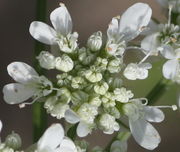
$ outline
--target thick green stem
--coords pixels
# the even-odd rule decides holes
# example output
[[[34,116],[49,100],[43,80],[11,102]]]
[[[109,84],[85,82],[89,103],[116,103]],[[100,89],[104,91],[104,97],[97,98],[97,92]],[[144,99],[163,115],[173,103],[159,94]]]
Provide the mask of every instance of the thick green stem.
[[[149,105],[153,105],[156,101],[158,101],[159,98],[163,95],[166,90],[167,86],[168,86],[172,83],[171,82],[170,80],[165,80],[167,79],[162,78],[152,89],[148,94],[146,97],[148,99],[148,103]]]
[[[33,104],[32,111],[33,119],[32,117],[33,125],[33,142],[37,142],[37,141],[41,136],[45,130],[47,125],[47,115],[45,109],[43,107],[43,103],[37,102]],[[46,20],[46,0],[37,0],[36,11],[36,20],[39,21],[45,22]],[[45,48],[44,44],[38,43],[40,42],[35,41],[35,45],[34,56],[35,56],[34,58],[38,55],[39,55],[40,52],[45,49]],[[43,70],[41,69],[37,60],[34,60],[34,67],[37,72],[41,75],[43,74]]]

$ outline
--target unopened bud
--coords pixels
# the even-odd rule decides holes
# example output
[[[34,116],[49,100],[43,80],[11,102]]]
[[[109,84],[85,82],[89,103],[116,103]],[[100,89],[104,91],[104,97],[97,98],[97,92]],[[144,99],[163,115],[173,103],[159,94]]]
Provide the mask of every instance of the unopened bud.
[[[12,132],[12,134],[8,135],[5,140],[5,144],[9,147],[15,150],[19,149],[21,147],[22,143],[21,137],[16,133]]]

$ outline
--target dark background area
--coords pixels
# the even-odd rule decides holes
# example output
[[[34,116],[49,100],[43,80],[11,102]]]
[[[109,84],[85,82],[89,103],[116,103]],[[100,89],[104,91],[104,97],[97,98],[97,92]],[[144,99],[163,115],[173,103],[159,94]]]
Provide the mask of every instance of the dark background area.
[[[14,61],[21,61],[32,65],[34,44],[34,40],[29,33],[29,26],[31,22],[35,20],[36,4],[36,0],[0,0],[0,72],[0,89],[2,89],[4,85],[13,81],[7,73],[6,68],[8,64]],[[128,7],[136,2],[146,2],[153,8],[153,16],[163,21],[165,20],[159,5],[157,4],[155,0],[83,0],[66,0],[62,1],[54,0],[48,0],[47,18],[49,23],[49,15],[51,11],[57,7],[59,2],[65,3],[72,17],[74,27],[73,29],[79,33],[79,43],[85,43],[88,37],[94,32],[101,30],[105,34],[108,25],[112,17],[122,14]],[[31,106],[21,109],[16,105],[7,105],[3,100],[2,92],[0,92],[0,118],[3,123],[3,129],[1,133],[2,140],[3,142],[4,137],[13,130],[20,134],[23,140],[24,147],[26,147],[32,143],[32,129]],[[180,152],[180,116],[179,111],[173,112],[170,110],[165,110],[166,118],[164,122],[156,126],[162,138],[162,142],[155,152]],[[135,92],[137,96],[141,97],[146,95],[160,77],[157,73],[161,74],[161,69],[155,68],[156,69],[149,74],[153,77],[143,81],[130,82],[129,87]],[[167,92],[160,100],[157,104],[172,104],[176,103],[178,90],[176,86],[168,88]],[[94,147],[96,145],[105,146],[108,140],[112,137],[104,134],[95,132],[87,138]],[[135,142],[133,138],[129,142],[128,152],[146,152],[146,150],[141,148]],[[49,124],[56,120],[49,117]]]

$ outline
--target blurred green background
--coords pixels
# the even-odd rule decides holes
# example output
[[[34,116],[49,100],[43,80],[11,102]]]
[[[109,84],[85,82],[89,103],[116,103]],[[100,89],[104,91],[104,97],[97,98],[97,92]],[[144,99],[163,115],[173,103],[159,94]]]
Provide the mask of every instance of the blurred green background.
[[[34,42],[28,31],[30,23],[35,20],[35,16],[36,0],[0,0],[0,53],[1,51],[0,60],[0,86],[1,90],[4,85],[13,81],[8,75],[6,69],[8,64],[14,61],[22,61],[32,65]],[[112,17],[122,14],[128,7],[136,2],[146,2],[153,8],[153,17],[154,17],[164,22],[166,20],[160,7],[155,0],[82,0],[64,0],[60,1],[56,0],[48,0],[47,18],[49,23],[49,15],[52,10],[58,6],[59,2],[65,3],[73,19],[74,28],[73,29],[79,33],[79,43],[82,44],[86,43],[87,38],[94,32],[101,30],[106,36],[106,29]],[[13,130],[17,132],[22,136],[24,148],[32,143],[32,137],[31,106],[21,109],[16,105],[8,105],[3,101],[2,92],[1,94],[0,103],[1,101],[0,110],[0,118],[3,122],[4,125],[1,133],[2,141],[5,136]],[[174,112],[169,109],[164,110],[166,118],[163,123],[155,125],[159,132],[162,138],[162,141],[157,149],[153,150],[156,152],[180,152],[180,115],[179,111]],[[153,70],[150,71],[150,75],[148,79],[140,81],[131,81],[125,82],[125,86],[133,90],[136,97],[145,97],[147,94],[162,76],[161,71],[162,62],[158,62],[153,59]],[[159,105],[167,105],[176,104],[177,102],[180,90],[177,85],[173,85],[166,88],[166,93],[161,97],[157,103]],[[92,133],[87,139],[92,143],[90,144],[94,146],[96,145],[105,146],[112,137],[113,136],[105,135],[97,131]],[[140,146],[136,144],[132,137],[129,143],[128,152],[146,152],[146,150],[141,148]],[[128,63],[132,60],[138,61],[137,54],[133,51],[127,53],[126,58]],[[49,124],[59,121],[49,117]]]

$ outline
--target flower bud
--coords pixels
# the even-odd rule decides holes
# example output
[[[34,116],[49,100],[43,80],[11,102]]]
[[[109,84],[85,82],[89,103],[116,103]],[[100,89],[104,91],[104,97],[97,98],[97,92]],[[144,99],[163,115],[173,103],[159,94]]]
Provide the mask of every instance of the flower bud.
[[[55,58],[51,53],[44,51],[42,51],[37,58],[41,67],[49,70],[52,69],[56,68],[55,67]]]
[[[74,66],[74,64],[72,60],[69,56],[65,55],[61,56],[63,57],[57,57],[56,60],[56,69],[60,70],[64,72],[68,72],[72,70]]]
[[[102,74],[98,72],[90,70],[87,70],[85,74],[86,79],[89,80],[89,81],[95,83],[93,82],[97,82],[101,80],[102,78]]]
[[[123,62],[122,58],[116,58],[112,60],[111,60],[108,65],[108,68],[107,68],[110,73],[116,73],[120,72],[121,68],[121,65]]]
[[[5,140],[5,142],[6,146],[7,146],[15,150],[19,149],[21,147],[22,143],[21,137],[16,133],[12,132],[12,134],[8,135]]]
[[[129,99],[133,97],[134,95],[130,90],[126,90],[126,88],[122,88],[124,87],[120,88],[116,88],[114,91],[115,99],[120,102],[122,103],[126,103],[130,100]]]
[[[102,33],[99,31],[90,36],[88,40],[87,45],[91,50],[95,52],[96,51],[100,50],[100,49],[102,45]]]
[[[94,87],[94,91],[98,94],[103,95],[107,92],[109,87],[107,83],[105,82],[101,83],[103,84],[96,84]]]
[[[119,124],[115,121],[115,117],[112,116],[108,114],[105,114],[101,115],[101,116],[99,120],[99,127],[103,129],[103,132],[107,134],[111,134],[115,131],[118,131],[120,128]]]

